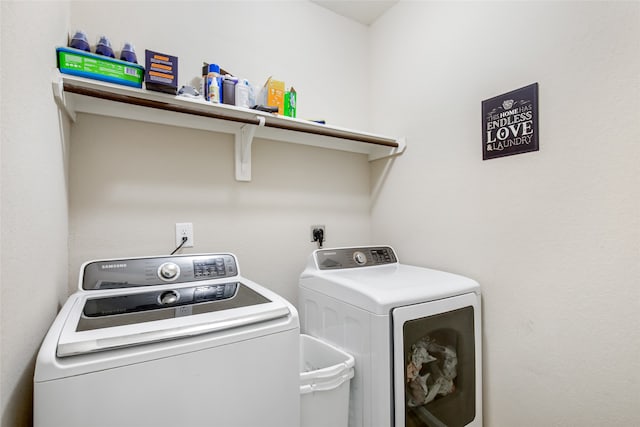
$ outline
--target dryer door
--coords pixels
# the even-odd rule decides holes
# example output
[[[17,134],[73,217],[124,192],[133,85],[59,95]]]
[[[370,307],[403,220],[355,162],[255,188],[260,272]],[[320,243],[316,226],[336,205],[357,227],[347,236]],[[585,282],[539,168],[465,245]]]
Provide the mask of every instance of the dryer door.
[[[393,311],[395,427],[437,427],[482,426],[481,401],[481,350],[480,299],[478,295],[472,293],[441,300],[396,308]]]

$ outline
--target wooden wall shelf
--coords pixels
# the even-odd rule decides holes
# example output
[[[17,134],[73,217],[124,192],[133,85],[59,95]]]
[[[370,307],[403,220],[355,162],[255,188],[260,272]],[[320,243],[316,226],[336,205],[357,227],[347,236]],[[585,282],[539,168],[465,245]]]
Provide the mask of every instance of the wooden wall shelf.
[[[394,138],[297,119],[224,104],[212,104],[202,100],[176,96],[57,73],[53,80],[53,91],[57,104],[75,122],[76,113],[86,113],[217,132],[235,134],[236,180],[251,181],[251,148],[254,137],[351,152],[367,154],[370,161],[402,154],[407,146],[404,138]]]

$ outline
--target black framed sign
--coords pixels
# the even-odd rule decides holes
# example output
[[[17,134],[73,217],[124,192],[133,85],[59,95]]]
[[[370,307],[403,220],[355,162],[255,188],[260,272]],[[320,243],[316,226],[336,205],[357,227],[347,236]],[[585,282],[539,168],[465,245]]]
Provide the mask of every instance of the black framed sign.
[[[539,151],[538,130],[538,82],[525,87],[482,101],[482,124],[483,160],[535,151]]]

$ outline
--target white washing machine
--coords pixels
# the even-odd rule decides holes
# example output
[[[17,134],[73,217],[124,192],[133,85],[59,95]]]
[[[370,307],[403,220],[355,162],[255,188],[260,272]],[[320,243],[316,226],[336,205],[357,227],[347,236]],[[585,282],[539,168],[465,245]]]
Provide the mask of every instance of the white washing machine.
[[[296,426],[299,422],[299,321],[296,309],[280,296],[241,276],[236,258],[232,253],[103,260],[85,263],[81,268],[78,289],[63,306],[44,340],[37,358],[34,382],[34,427],[91,427],[260,426]]]
[[[479,284],[468,278],[435,270],[400,264],[393,249],[388,246],[319,249],[312,254],[299,282],[299,306],[302,332],[314,336],[338,346],[355,357],[355,375],[352,382],[349,427],[405,427],[482,426],[481,298]]]

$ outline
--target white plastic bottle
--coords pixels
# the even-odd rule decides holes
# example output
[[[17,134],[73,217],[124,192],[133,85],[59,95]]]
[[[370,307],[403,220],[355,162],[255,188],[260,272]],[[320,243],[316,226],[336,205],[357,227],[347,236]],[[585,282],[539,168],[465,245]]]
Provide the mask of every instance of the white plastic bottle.
[[[235,105],[241,107],[247,108],[251,108],[255,103],[254,97],[252,97],[253,89],[250,83],[247,79],[242,79],[235,85]]]

